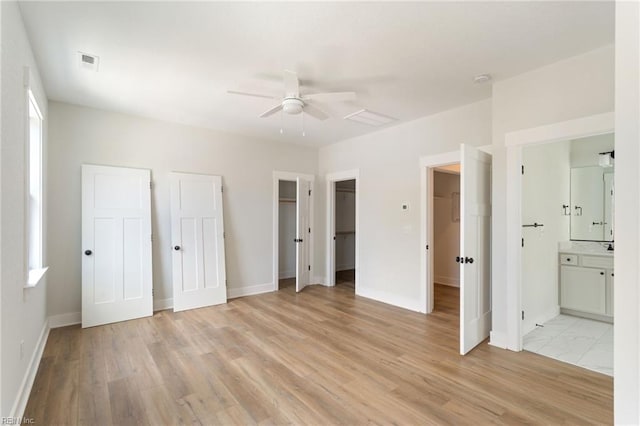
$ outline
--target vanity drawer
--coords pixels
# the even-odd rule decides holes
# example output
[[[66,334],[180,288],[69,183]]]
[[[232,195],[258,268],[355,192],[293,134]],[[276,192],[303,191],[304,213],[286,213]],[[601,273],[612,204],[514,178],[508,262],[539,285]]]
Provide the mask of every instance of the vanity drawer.
[[[608,269],[613,269],[613,257],[603,256],[594,256],[582,255],[582,266],[587,267],[603,268]]]
[[[574,254],[560,254],[560,263],[566,265],[577,265],[578,263],[578,256]]]

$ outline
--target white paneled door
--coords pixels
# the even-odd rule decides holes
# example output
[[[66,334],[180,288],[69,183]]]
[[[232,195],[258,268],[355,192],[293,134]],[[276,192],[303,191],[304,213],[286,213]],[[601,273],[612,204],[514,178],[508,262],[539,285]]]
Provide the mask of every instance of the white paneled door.
[[[311,188],[311,182],[299,177],[296,179],[297,185],[296,209],[297,213],[296,240],[296,291],[299,292],[310,283],[310,210]]]
[[[82,328],[148,316],[153,314],[152,281],[152,270],[150,180],[150,170],[88,165],[82,165]]]
[[[460,262],[461,291],[460,296],[460,327],[460,351],[462,355],[467,353],[489,336],[491,324],[491,288],[490,275],[491,231],[490,227],[491,215],[491,155],[470,146],[462,145],[461,154],[461,236],[460,247],[462,255]]]
[[[171,185],[171,211],[173,266],[173,296],[174,312],[225,303],[227,301],[224,238],[222,189],[221,176],[202,175],[181,173],[172,173],[170,177]]]

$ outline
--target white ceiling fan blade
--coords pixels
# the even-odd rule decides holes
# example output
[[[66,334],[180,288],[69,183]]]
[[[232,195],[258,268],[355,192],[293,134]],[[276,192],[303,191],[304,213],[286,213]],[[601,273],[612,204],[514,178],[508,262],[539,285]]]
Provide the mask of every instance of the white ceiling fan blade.
[[[356,99],[356,92],[328,92],[326,93],[321,93],[305,95],[302,100],[312,100],[322,102],[342,102]]]
[[[228,90],[227,93],[231,94],[247,96],[262,98],[271,99],[279,99],[281,98],[272,95],[244,92],[240,91]]]
[[[260,118],[264,118],[272,115],[279,111],[283,108],[282,104],[279,104],[275,106],[266,111],[259,115]]]
[[[298,79],[297,74],[291,71],[284,70],[284,79],[285,97],[299,97],[299,83]]]
[[[318,108],[310,104],[305,104],[304,109],[303,107],[303,112],[307,113],[313,117],[319,120],[326,120],[329,116],[325,112]]]

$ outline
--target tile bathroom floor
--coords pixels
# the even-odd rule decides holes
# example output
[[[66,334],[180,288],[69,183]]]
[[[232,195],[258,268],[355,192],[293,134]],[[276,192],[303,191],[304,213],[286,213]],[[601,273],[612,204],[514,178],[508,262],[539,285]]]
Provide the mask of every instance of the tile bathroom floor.
[[[613,324],[575,317],[561,314],[524,336],[524,349],[529,351],[611,376],[613,376]]]

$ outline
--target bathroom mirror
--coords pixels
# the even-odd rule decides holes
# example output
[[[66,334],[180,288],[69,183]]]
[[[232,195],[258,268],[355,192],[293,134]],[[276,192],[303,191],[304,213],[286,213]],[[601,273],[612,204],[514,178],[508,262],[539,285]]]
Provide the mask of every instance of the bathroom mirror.
[[[600,241],[614,241],[613,215],[614,183],[613,167],[605,168],[597,166],[571,168],[570,180],[570,195],[571,203],[570,208],[571,212],[570,231],[571,240]]]

